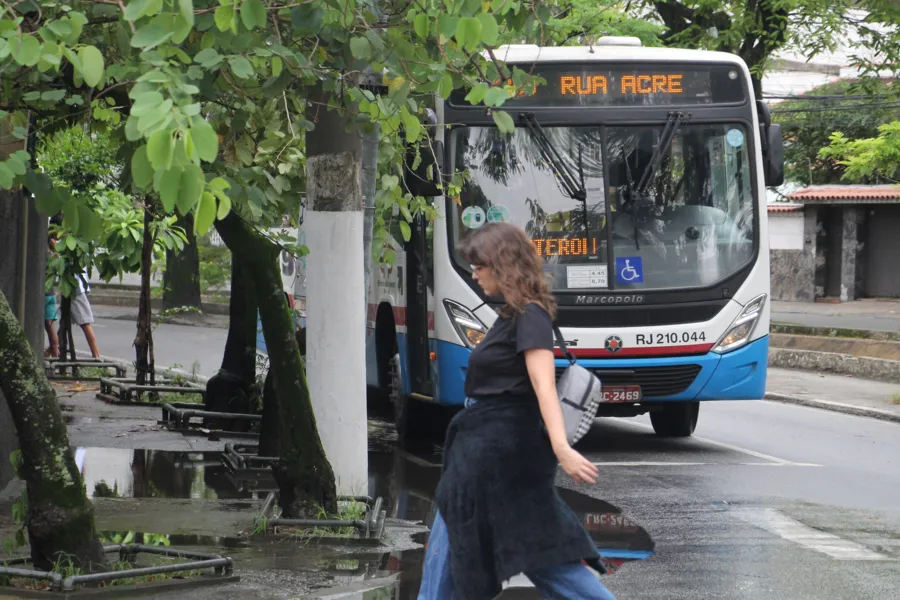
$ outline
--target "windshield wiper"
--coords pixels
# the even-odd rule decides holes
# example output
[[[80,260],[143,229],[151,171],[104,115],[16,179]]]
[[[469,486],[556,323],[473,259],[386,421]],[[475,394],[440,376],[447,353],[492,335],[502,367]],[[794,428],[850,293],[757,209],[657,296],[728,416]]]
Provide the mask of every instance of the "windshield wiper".
[[[581,151],[579,147],[578,172],[574,173],[561,154],[551,141],[533,113],[521,113],[521,118],[527,127],[543,158],[549,165],[564,191],[572,199],[582,203],[586,239],[590,236],[590,232],[588,220],[587,193],[584,181],[583,163],[581,156]]]
[[[669,113],[658,143],[654,150],[639,182],[635,186],[627,156],[623,156],[626,169],[626,174],[629,190],[629,198],[632,209],[636,247],[640,249],[638,233],[638,217],[645,217],[651,208],[655,207],[656,203],[649,195],[647,191],[656,174],[662,158],[668,152],[680,126],[690,118],[690,114],[679,111]]]

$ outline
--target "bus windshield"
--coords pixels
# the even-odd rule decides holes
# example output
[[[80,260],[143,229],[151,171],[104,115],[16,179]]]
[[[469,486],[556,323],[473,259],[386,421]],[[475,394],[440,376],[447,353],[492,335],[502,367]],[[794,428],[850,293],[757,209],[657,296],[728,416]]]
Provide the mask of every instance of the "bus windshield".
[[[524,228],[544,260],[546,270],[555,290],[626,290],[683,289],[709,286],[741,269],[754,258],[756,214],[746,128],[738,124],[680,124],[677,130],[672,125],[638,126],[518,127],[512,136],[490,127],[459,127],[450,136],[451,167],[465,176],[461,194],[450,203],[453,246],[467,231],[493,221],[509,221]]]

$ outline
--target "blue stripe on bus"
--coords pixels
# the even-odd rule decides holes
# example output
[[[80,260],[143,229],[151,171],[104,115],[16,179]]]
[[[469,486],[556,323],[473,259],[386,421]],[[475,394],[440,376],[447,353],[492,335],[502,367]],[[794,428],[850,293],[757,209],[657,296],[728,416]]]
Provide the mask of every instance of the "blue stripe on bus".
[[[643,357],[623,359],[581,359],[577,362],[586,368],[626,368],[696,364],[701,366],[701,370],[689,388],[680,394],[653,398],[654,401],[727,400],[748,399],[760,399],[764,398],[769,341],[767,336],[748,344],[743,348],[724,355],[711,352],[700,356],[682,356],[653,358]],[[432,367],[436,393],[435,400],[446,405],[462,405],[465,398],[463,390],[466,366],[471,351],[463,346],[442,341],[430,340],[431,350],[437,354],[437,365]],[[405,335],[400,335],[401,357],[406,365]],[[562,368],[568,363],[564,360],[557,360],[556,365]],[[406,376],[403,385],[408,385]]]

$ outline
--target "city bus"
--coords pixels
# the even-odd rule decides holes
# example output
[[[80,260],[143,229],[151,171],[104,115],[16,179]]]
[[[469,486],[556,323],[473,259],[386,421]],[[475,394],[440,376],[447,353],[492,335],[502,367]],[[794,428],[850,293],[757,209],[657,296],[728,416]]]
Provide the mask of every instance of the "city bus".
[[[392,266],[374,263],[368,277],[367,384],[390,399],[401,443],[434,433],[435,407],[453,410],[462,407],[468,357],[496,318],[503,299],[486,297],[471,277],[471,268],[456,250],[465,233],[491,222],[508,221],[525,229],[542,258],[559,307],[557,321],[572,353],[602,381],[604,399],[597,416],[629,417],[647,413],[658,436],[687,437],[695,431],[701,401],[763,399],[766,381],[770,301],[765,188],[783,181],[783,145],[780,127],[772,122],[766,105],[755,100],[750,72],[736,55],[708,51],[642,47],[636,38],[603,38],[591,47],[505,46],[494,53],[505,64],[516,65],[542,79],[533,89],[511,95],[502,107],[515,120],[514,134],[501,133],[487,107],[470,105],[461,89],[428,111],[433,133],[425,160],[406,178],[411,191],[434,199],[436,220],[415,219],[406,243],[397,225],[392,234],[398,258]],[[445,196],[441,187],[424,180],[425,171],[464,176],[459,195]],[[299,311],[304,305],[303,288],[294,287]],[[558,352],[558,372],[567,365]]]

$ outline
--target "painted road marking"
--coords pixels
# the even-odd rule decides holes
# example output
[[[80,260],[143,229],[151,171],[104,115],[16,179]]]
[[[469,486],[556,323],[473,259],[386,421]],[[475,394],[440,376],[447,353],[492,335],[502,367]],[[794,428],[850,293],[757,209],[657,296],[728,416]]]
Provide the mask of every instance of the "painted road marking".
[[[876,561],[893,560],[889,556],[873,551],[862,545],[829,533],[812,528],[794,519],[775,509],[751,509],[734,511],[739,518],[753,525],[806,548],[829,556],[837,560],[850,561]]]
[[[822,466],[812,463],[798,463],[759,452],[718,441],[696,436],[692,436],[690,439],[751,456],[785,466]],[[652,425],[646,424],[623,418],[612,417],[608,419],[621,423],[652,430]]]

